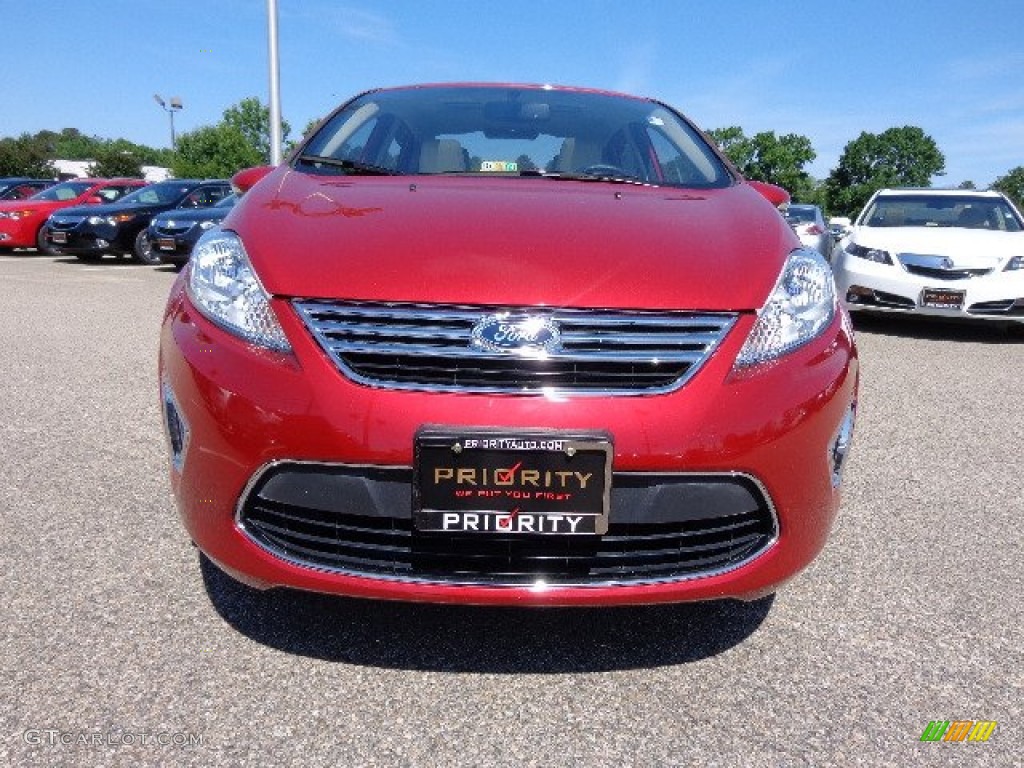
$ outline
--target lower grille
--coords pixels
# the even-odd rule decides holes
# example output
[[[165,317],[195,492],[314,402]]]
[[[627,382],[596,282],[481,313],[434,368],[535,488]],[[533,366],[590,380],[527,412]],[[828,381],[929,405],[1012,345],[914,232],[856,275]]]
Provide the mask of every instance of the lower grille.
[[[253,540],[277,556],[300,565],[354,575],[442,583],[494,585],[530,585],[540,580],[552,585],[604,585],[679,580],[718,573],[738,567],[767,549],[778,535],[773,511],[757,484],[745,476],[674,476],[616,475],[613,488],[610,531],[604,536],[583,537],[527,535],[424,533],[412,529],[408,472],[397,471],[390,477],[344,469],[340,476],[327,470],[286,472],[283,483],[268,482],[273,476],[262,478],[240,507],[239,523]],[[685,508],[649,509],[664,499],[698,501]],[[384,515],[372,504],[399,502],[394,516]],[[290,499],[309,498],[308,506],[280,500],[282,495]],[[336,491],[347,487],[348,494],[339,498]]]
[[[858,288],[847,293],[847,304],[869,307],[874,306],[886,308],[911,310],[916,308],[917,304],[913,299],[881,291],[873,290],[868,294],[863,293],[864,289]]]
[[[1024,316],[1024,298],[1020,299],[1011,299],[976,303],[971,305],[967,308],[967,312],[971,314],[978,314],[989,315],[996,314],[1015,317]]]

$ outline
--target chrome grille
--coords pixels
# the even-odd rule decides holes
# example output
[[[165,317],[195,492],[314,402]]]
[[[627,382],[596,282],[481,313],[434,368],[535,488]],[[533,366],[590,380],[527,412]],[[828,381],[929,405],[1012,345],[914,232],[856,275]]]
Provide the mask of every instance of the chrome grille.
[[[958,280],[971,278],[985,275],[990,273],[992,269],[983,268],[977,269],[947,269],[904,264],[906,271],[916,275],[941,280]]]
[[[681,386],[709,357],[736,321],[736,315],[630,311],[339,302],[297,299],[293,305],[319,343],[346,377],[365,385],[397,389],[528,394],[570,393],[581,394],[647,394],[671,391]],[[472,329],[481,319],[506,312],[511,319],[540,318],[557,324],[560,332],[560,347],[538,354],[487,350],[473,344]]]
[[[183,234],[189,231],[195,226],[195,222],[185,222],[176,224],[164,223],[155,223],[153,226],[154,231],[159,235],[168,236],[175,236]]]

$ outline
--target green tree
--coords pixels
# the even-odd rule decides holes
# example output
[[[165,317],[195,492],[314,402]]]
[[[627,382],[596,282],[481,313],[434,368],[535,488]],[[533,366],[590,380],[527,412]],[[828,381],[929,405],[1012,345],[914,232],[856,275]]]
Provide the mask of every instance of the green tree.
[[[992,188],[996,189],[1004,193],[1014,201],[1018,208],[1024,208],[1024,166],[1017,166],[999,178],[992,184]]]
[[[875,191],[887,187],[929,187],[933,176],[942,175],[945,170],[945,158],[933,139],[917,126],[893,127],[879,134],[864,132],[857,138],[847,144],[837,166],[826,181],[826,194],[831,212],[855,216]]]
[[[51,162],[52,157],[50,145],[44,140],[24,132],[16,138],[0,138],[0,176],[26,176],[40,178],[54,178],[56,174]]]
[[[707,132],[709,136],[729,159],[741,172],[752,160],[754,153],[753,143],[744,133],[740,126],[731,126],[726,128],[713,129]]]
[[[258,150],[239,129],[229,124],[222,123],[215,126],[205,126],[178,136],[175,156],[170,167],[177,178],[227,178],[244,168],[261,164],[266,161]]]
[[[143,174],[141,169],[142,161],[132,150],[119,148],[112,142],[99,147],[95,154],[95,162],[92,168],[91,175],[103,178],[126,177],[141,178]]]
[[[249,97],[230,107],[224,111],[222,123],[239,131],[246,139],[259,153],[263,163],[270,161],[270,120],[269,107],[264,105],[256,97]],[[282,120],[281,128],[282,140],[287,146],[287,139],[290,132],[290,126],[287,121]]]
[[[809,138],[795,133],[778,136],[772,131],[760,132],[748,138],[739,126],[731,126],[727,128],[711,130],[709,135],[746,178],[773,183],[788,190],[794,202],[811,202],[816,183],[803,168],[817,157]]]

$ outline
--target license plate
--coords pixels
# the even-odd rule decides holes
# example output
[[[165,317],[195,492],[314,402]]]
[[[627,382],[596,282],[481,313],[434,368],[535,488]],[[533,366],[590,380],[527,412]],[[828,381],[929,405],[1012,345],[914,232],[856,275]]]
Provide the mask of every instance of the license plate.
[[[415,449],[413,514],[415,529],[422,531],[494,535],[599,535],[607,533],[611,475],[612,445],[609,436],[598,433],[568,433],[557,431],[427,430],[416,435]]]
[[[55,231],[51,231],[50,236],[51,241],[55,243],[60,243],[62,244],[67,243],[67,233]]]
[[[923,307],[947,309],[961,309],[963,305],[966,291],[962,290],[942,289],[931,289],[927,288],[922,291],[919,304]]]
[[[159,250],[172,251],[176,248],[175,242],[173,239],[165,238],[161,238],[157,240],[157,247]]]

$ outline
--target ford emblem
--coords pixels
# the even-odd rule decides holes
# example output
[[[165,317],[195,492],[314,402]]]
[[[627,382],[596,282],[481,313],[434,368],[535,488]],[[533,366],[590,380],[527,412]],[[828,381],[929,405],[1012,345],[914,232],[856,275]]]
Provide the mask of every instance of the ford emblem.
[[[530,354],[554,352],[561,347],[561,334],[558,326],[551,318],[536,316],[523,316],[513,317],[506,313],[484,316],[473,327],[471,333],[471,347],[485,351]]]

